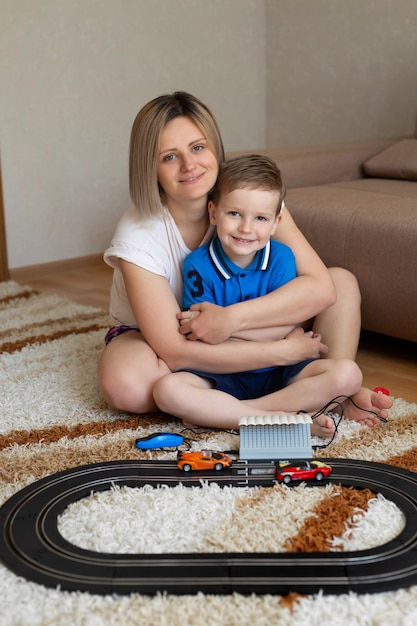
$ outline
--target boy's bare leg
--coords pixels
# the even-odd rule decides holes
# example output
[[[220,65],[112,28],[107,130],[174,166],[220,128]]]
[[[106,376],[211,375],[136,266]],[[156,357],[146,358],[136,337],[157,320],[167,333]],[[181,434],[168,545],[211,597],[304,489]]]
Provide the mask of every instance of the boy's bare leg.
[[[245,416],[262,415],[281,415],[297,412],[284,410],[268,410],[260,405],[257,400],[243,401],[237,399],[227,393],[213,389],[211,381],[188,372],[178,372],[160,379],[156,384],[154,390],[154,399],[160,409],[178,417],[188,426],[193,425],[223,429],[228,428],[237,429],[241,418]],[[330,416],[322,415],[312,423],[312,435],[324,438],[331,438],[335,431],[334,423]]]
[[[362,375],[356,363],[350,359],[324,360],[319,359],[307,365],[287,387],[267,396],[255,400],[251,400],[251,404],[261,405],[263,409],[270,409],[275,406],[288,413],[295,413],[301,410],[311,414],[320,410],[334,398],[340,395],[349,396],[355,394],[360,387],[362,379]],[[334,429],[334,422],[329,416],[321,415],[313,421],[311,434],[323,437],[329,437],[333,435]],[[330,405],[328,410],[338,412],[339,404],[335,402],[334,407]],[[323,434],[325,428],[328,434]]]
[[[333,419],[328,415],[322,414],[313,420],[311,427],[311,435],[325,439],[330,439],[334,436],[335,432],[335,425]]]
[[[238,428],[240,419],[244,416],[262,414],[283,414],[283,412],[267,411],[262,411],[248,402],[243,402],[224,392],[214,389],[212,381],[188,372],[179,372],[168,375],[157,382],[154,388],[154,400],[160,409],[178,417],[188,424],[218,428]]]
[[[290,385],[274,393],[253,400],[241,401],[226,393],[213,389],[211,381],[187,372],[180,372],[166,376],[156,383],[154,390],[154,399],[159,408],[180,418],[187,423],[217,428],[237,428],[241,418],[250,415],[265,415],[294,414],[301,410],[312,413],[320,409],[334,397],[344,393],[348,395],[359,388],[361,380],[360,370],[354,362],[349,360],[324,361],[317,360],[305,367]],[[333,420],[328,416],[322,415],[313,422],[312,434],[323,437],[331,437],[335,430]]]

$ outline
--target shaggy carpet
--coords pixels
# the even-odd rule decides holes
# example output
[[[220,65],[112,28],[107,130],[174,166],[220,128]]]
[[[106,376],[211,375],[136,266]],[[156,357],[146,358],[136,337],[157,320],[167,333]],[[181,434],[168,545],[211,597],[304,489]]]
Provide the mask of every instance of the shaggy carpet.
[[[134,439],[161,430],[183,432],[182,423],[167,414],[129,415],[109,409],[100,397],[96,379],[96,367],[109,319],[102,310],[75,304],[60,297],[38,293],[14,282],[0,283],[0,504],[30,483],[57,472],[80,465],[123,459],[175,459],[175,451],[137,450]],[[59,521],[59,532],[72,544],[98,552],[129,553],[256,551],[330,551],[361,550],[383,544],[399,534],[404,524],[403,512],[380,494],[333,485],[309,488],[303,484],[293,487],[222,489],[205,485],[200,488],[173,487],[157,489],[117,487],[91,495],[67,507]],[[18,576],[0,563],[1,600],[0,625],[131,625],[210,626],[333,625],[413,625],[417,623],[417,586],[383,593],[302,596],[296,593],[283,597],[272,595],[194,595],[178,596],[161,593],[151,597],[137,593],[126,596],[100,596],[82,592],[67,592],[30,582]],[[417,406],[396,398],[387,423],[370,430],[342,420],[338,440],[317,456],[324,456],[379,461],[417,472]],[[234,449],[239,447],[237,433],[196,429],[191,448]]]

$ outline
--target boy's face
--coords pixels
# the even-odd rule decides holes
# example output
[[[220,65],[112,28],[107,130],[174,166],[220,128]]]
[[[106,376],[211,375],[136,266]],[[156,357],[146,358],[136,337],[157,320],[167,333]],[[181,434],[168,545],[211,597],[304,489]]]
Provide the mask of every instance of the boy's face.
[[[262,249],[275,231],[280,219],[277,213],[277,208],[280,201],[280,193],[276,191],[270,191],[259,189],[236,189],[229,193],[222,196],[216,206],[210,201],[209,206],[210,223],[216,225],[218,235],[224,251],[233,262],[241,267],[249,266],[258,250]]]

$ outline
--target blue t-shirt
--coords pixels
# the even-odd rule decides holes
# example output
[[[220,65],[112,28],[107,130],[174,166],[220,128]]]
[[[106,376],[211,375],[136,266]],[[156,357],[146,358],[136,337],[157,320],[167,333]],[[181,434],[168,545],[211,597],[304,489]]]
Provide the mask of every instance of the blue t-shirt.
[[[188,310],[192,304],[199,302],[209,302],[222,306],[226,306],[265,295],[283,285],[296,277],[296,264],[294,254],[288,246],[271,239],[262,250],[258,251],[251,265],[244,269],[234,263],[225,255],[219,239],[215,237],[211,243],[199,247],[185,258],[183,266],[184,289],[183,296],[183,309]]]

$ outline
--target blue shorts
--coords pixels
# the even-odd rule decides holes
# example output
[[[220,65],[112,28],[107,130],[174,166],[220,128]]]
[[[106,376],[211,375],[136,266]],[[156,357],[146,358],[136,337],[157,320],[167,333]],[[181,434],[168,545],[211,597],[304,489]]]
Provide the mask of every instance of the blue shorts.
[[[215,374],[192,370],[183,370],[213,381],[215,389],[226,393],[240,400],[248,400],[258,398],[270,394],[286,387],[291,383],[292,379],[310,363],[317,359],[308,359],[293,365],[278,367],[266,370],[256,371],[251,371],[229,374]]]
[[[132,327],[125,325],[121,325],[119,326],[115,326],[111,327],[107,333],[106,333],[104,341],[105,341],[105,345],[108,345],[112,340],[113,339],[120,335],[130,331],[140,332],[138,328]]]

